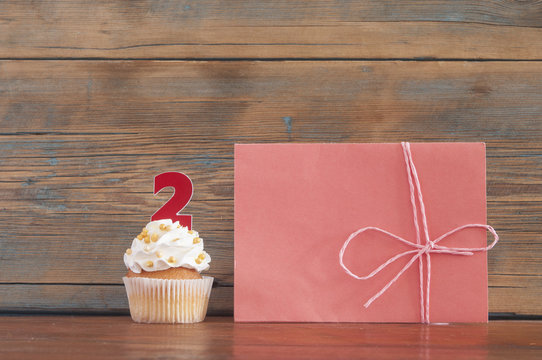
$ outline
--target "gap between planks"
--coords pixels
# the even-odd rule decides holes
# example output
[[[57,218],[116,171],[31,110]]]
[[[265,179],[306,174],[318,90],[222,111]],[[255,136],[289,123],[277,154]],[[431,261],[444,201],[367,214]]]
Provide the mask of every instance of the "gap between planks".
[[[13,310],[0,310],[0,316],[53,316],[51,315],[60,316],[124,316],[129,315],[129,309],[127,308],[123,310],[102,311],[104,310],[60,310],[56,309],[48,310],[41,309]],[[542,315],[529,315],[510,313],[494,313],[490,312],[488,315],[488,321],[542,321]],[[229,311],[214,311],[213,314],[207,316],[223,316],[230,317],[234,315]]]

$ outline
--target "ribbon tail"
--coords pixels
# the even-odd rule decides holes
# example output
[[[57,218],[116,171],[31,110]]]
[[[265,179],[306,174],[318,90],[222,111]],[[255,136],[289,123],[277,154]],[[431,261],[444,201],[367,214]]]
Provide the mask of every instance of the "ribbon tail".
[[[430,300],[431,278],[431,258],[430,253],[426,253],[427,263],[427,276],[426,291],[425,293],[426,297],[424,307],[425,305],[425,315],[423,319],[422,319],[424,323],[429,324],[430,322]]]
[[[393,285],[402,274],[421,256],[422,252],[420,251],[410,259],[410,260],[395,276],[392,280],[391,280],[377,293],[364,304],[364,307],[367,308],[377,299],[384,293],[386,292],[391,285]]]

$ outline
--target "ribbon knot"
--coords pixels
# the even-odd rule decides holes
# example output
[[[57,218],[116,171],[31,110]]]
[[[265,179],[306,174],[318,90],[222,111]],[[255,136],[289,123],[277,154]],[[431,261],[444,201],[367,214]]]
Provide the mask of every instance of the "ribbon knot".
[[[421,322],[429,323],[429,312],[431,269],[431,253],[438,253],[454,255],[471,256],[476,252],[484,252],[493,248],[500,238],[491,226],[483,224],[466,224],[453,229],[433,240],[430,240],[422,193],[416,168],[413,161],[409,142],[401,142],[407,172],[413,216],[413,220],[416,232],[416,243],[407,240],[380,228],[370,227],[361,228],[350,235],[343,245],[339,253],[340,264],[347,274],[359,280],[366,280],[373,277],[389,265],[404,256],[413,255],[404,267],[378,292],[363,305],[367,308],[389,288],[415,261],[419,260],[420,315]],[[357,275],[350,271],[343,263],[343,256],[351,240],[365,231],[377,231],[414,248],[393,256],[366,276]],[[467,228],[482,228],[491,233],[495,239],[489,246],[478,248],[457,248],[438,245],[441,241],[453,234]],[[421,234],[416,203],[416,196],[419,203],[425,244],[421,243]],[[424,289],[424,271],[423,256],[425,256],[427,265],[427,276]]]
[[[433,241],[429,241],[425,247],[424,248],[423,253],[428,253],[435,248],[435,243]]]

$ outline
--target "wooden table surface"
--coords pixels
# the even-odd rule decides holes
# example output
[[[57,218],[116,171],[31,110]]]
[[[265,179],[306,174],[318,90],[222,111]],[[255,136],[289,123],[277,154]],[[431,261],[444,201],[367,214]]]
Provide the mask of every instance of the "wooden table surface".
[[[5,359],[174,359],[346,359],[362,358],[379,359],[461,359],[540,359],[542,355],[542,322],[526,321],[493,321],[488,324],[454,324],[450,325],[329,323],[234,323],[230,317],[209,317],[203,323],[179,325],[136,324],[127,316],[0,316],[0,358]]]

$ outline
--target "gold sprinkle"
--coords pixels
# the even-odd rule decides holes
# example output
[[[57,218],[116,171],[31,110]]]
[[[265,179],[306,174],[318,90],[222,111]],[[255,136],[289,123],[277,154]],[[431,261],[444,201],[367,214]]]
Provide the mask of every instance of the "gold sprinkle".
[[[176,258],[174,256],[170,256],[168,259],[169,264],[170,263],[174,263],[176,262]]]
[[[195,261],[197,264],[201,264],[202,260],[200,258],[196,258]]]
[[[179,223],[177,226],[177,228],[181,228],[182,227]]]
[[[148,235],[145,235],[144,240],[145,243],[149,244],[150,243],[150,239]]]
[[[205,258],[205,254],[201,253],[200,253],[198,257],[199,258],[202,260],[206,259]]]
[[[133,249],[129,248],[126,250],[126,254],[131,255],[132,254],[132,250]]]
[[[189,230],[188,232],[189,234],[193,234],[195,232],[193,230]]]
[[[164,255],[159,251],[157,251],[156,254],[157,257],[160,258]]]
[[[173,241],[171,242],[174,242],[178,240],[180,240],[180,238],[175,238],[171,240]]]
[[[142,234],[138,234],[140,235],[137,235],[137,239],[139,240],[142,240],[143,239],[143,235]]]
[[[169,226],[166,226],[165,230],[168,231],[172,230],[170,229],[172,228],[168,225]]]
[[[146,228],[147,227],[144,227],[141,232],[144,236],[145,235],[149,232],[148,231]]]
[[[195,244],[199,243],[201,239],[199,237],[195,237],[193,240],[193,244]]]
[[[164,231],[166,229],[166,225],[164,224],[160,224],[159,227],[160,230]]]
[[[146,267],[152,268],[154,265],[154,263],[153,262],[149,260],[150,261],[148,261],[145,263]]]
[[[158,238],[158,234],[154,233],[155,234],[152,234],[150,239],[151,239],[152,242],[157,242]]]

